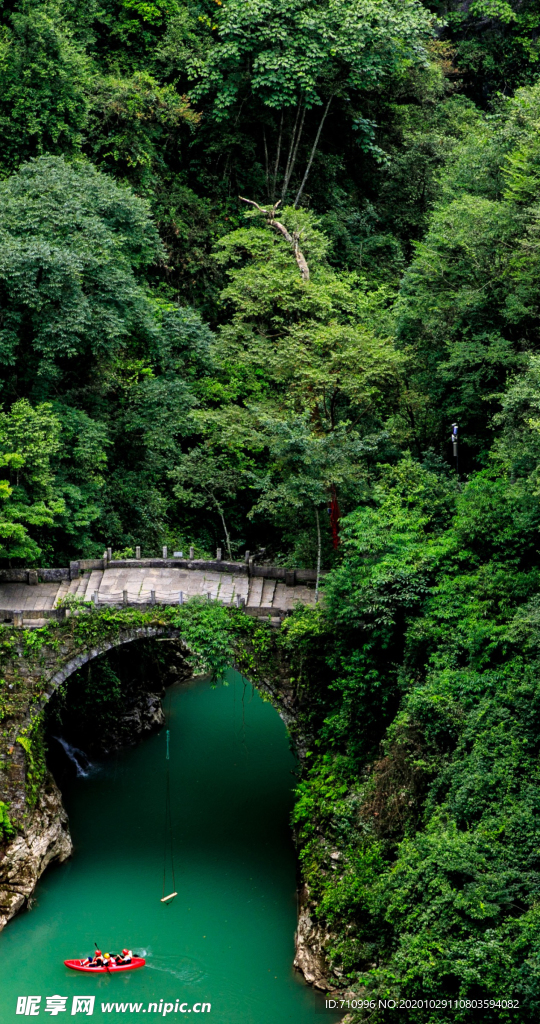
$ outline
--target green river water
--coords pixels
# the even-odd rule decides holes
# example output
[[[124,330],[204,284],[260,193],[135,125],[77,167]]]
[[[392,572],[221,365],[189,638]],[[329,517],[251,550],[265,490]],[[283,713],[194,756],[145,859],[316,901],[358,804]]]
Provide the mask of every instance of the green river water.
[[[225,686],[199,681],[170,688],[167,697],[177,899],[162,905],[165,798],[165,730],[93,767],[88,776],[74,779],[63,788],[76,853],[66,864],[48,869],[38,885],[34,908],[13,920],[0,936],[0,1024],[28,1019],[15,1013],[20,996],[41,996],[40,1020],[72,1020],[73,996],[95,996],[93,1020],[117,1022],[163,1019],[163,1009],[173,1004],[165,1020],[208,1020],[218,1024],[301,1024],[340,1020],[340,1015],[323,1008],[324,998],[307,986],[292,967],[296,915],[295,860],[289,825],[295,766],[284,727],[276,711],[231,670]],[[115,976],[88,976],[67,970],[61,961],[91,953],[95,940],[104,951],[127,945],[147,958],[147,967]],[[66,1011],[46,1012],[46,996],[67,996]],[[201,1003],[211,1003],[204,1017],[186,1015],[201,1012]],[[78,1022],[89,1018],[82,1010],[73,1016]],[[168,874],[166,892],[173,888]]]

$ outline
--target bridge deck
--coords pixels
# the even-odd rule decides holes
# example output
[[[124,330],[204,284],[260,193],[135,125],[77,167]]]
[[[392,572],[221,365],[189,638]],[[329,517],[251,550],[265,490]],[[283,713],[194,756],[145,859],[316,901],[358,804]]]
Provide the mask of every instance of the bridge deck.
[[[280,616],[293,609],[296,603],[311,604],[315,601],[315,591],[304,585],[286,586],[283,582],[259,577],[251,577],[208,571],[189,570],[172,567],[156,568],[128,568],[112,566],[105,570],[91,570],[75,580],[33,585],[13,583],[0,583],[0,612],[23,611],[23,619],[36,625],[42,611],[44,619],[69,594],[87,601],[93,600],[96,593],[99,605],[121,605],[126,592],[128,605],[151,604],[153,593],[156,604],[179,604],[181,591],[185,600],[195,595],[208,595],[224,604],[235,604],[239,597],[249,613]]]

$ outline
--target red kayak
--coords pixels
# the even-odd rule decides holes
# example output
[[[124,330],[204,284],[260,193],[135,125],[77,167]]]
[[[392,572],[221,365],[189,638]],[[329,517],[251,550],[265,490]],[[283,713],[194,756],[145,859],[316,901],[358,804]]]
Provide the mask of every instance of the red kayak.
[[[83,962],[79,959],[67,960],[64,961],[65,966],[71,969],[83,972],[95,974],[104,973],[115,973],[139,968],[145,965],[145,959],[137,957],[133,957],[131,963],[115,965],[110,967],[100,966],[96,967],[88,966],[83,966]]]

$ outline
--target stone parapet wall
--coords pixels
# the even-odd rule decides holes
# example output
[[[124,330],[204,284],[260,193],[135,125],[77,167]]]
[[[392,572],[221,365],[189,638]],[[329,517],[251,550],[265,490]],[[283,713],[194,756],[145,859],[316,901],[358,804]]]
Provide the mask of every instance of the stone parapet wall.
[[[142,558],[138,559],[106,560],[105,568],[178,568],[199,571],[206,571],[227,573],[249,576],[249,565],[244,562],[233,562],[218,560],[167,558]],[[99,568],[104,566],[101,560]]]
[[[67,613],[65,608],[16,609],[4,608],[0,608],[0,624],[5,623],[11,623],[17,626],[23,626],[23,617],[25,622],[29,620],[40,620],[51,619],[61,621],[65,618]]]
[[[103,559],[91,567],[98,568],[106,567],[131,568],[162,568],[167,567],[201,571],[228,573],[238,576],[248,576],[282,580],[291,585],[298,583],[315,583],[317,576],[316,570],[310,569],[291,569],[281,566],[275,566],[264,564],[258,565],[253,562],[235,562],[218,559],[213,560],[169,558],[150,558],[144,559],[109,560],[104,566]],[[326,576],[327,570],[321,570],[320,577]],[[81,560],[81,567],[85,564]]]
[[[77,562],[82,572],[90,570],[101,570],[106,568],[107,563],[106,559],[101,558],[97,559],[81,559]]]
[[[54,568],[52,569],[41,569],[37,570],[39,578],[43,582],[58,582],[70,579],[70,568]]]
[[[199,559],[169,558],[102,559],[82,559],[70,562],[69,568],[10,569],[0,570],[0,583],[21,583],[36,584],[40,582],[59,582],[78,578],[81,572],[114,568],[177,568],[195,571],[227,573],[237,576],[258,577],[283,581],[289,586],[315,583],[317,576],[316,570],[308,569],[292,569],[264,564],[257,565],[251,560],[247,562],[236,562],[217,559],[213,560]],[[327,570],[322,570],[320,574],[321,578],[326,574]]]
[[[28,569],[20,568],[22,569],[12,569],[0,570],[0,583],[26,583],[31,585],[40,582],[58,582],[71,579],[70,568],[50,568]]]
[[[0,582],[11,583],[28,583],[28,570],[24,569],[11,569],[9,570],[0,570]]]

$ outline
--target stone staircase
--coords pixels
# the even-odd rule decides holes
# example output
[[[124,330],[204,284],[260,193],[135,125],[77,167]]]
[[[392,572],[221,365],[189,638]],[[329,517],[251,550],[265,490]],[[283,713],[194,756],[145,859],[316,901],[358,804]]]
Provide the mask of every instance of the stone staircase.
[[[266,608],[271,610],[274,604],[274,600],[278,584],[276,580],[260,578],[254,578],[250,580],[249,587],[248,599],[246,603],[246,607],[251,608]]]
[[[71,595],[81,600],[85,600],[88,589],[94,575],[102,577],[103,573],[94,573],[83,575],[78,579],[70,581],[62,581],[58,589],[53,607],[58,608],[61,602],[66,596]],[[94,589],[99,590],[100,579],[97,583]]]

